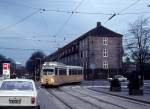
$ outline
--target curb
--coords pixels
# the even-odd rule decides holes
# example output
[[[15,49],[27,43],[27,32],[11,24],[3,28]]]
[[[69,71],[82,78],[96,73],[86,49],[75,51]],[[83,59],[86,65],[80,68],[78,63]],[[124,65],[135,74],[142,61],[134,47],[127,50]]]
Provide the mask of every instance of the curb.
[[[133,98],[124,96],[111,93],[107,92],[106,92],[99,90],[88,88],[90,90],[103,93],[115,96],[127,99],[133,100],[139,102],[145,103],[146,104],[150,104],[150,101],[147,101]]]

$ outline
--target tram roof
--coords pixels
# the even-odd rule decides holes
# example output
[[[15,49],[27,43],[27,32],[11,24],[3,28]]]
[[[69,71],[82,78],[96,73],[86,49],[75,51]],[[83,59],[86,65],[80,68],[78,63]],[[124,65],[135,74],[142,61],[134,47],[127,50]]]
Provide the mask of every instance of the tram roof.
[[[65,66],[65,64],[57,62],[44,62],[43,66],[44,65],[51,66]]]
[[[80,66],[72,66],[68,65],[65,67],[73,69],[73,68],[77,68],[82,69],[84,68]]]

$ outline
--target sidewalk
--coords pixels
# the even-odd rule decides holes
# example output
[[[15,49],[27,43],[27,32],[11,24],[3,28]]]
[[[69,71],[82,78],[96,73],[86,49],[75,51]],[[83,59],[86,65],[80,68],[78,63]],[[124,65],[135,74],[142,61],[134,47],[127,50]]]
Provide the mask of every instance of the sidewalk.
[[[91,87],[87,89],[89,89],[97,92],[100,92],[112,95],[120,97],[127,99],[128,99],[136,101],[141,102],[148,104],[150,104],[150,94],[145,94],[145,92],[143,96],[138,96],[130,95],[129,97],[128,90],[127,88],[122,88],[122,91],[120,92],[115,92],[109,91],[109,88],[95,87]]]

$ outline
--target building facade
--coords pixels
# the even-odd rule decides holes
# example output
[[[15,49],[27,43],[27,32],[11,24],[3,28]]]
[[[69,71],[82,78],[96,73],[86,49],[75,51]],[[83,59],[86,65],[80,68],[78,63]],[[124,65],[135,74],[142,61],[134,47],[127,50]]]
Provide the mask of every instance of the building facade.
[[[84,69],[85,79],[100,78],[107,78],[108,76],[112,76],[114,71],[115,73],[119,72],[121,68],[122,70],[122,57],[123,53],[122,40],[122,35],[112,31],[103,26],[102,26],[100,22],[98,22],[96,27],[93,29],[84,34],[75,40],[66,45],[58,50],[47,57],[47,61],[56,61],[61,62],[65,64],[71,65],[75,65],[84,67]]]

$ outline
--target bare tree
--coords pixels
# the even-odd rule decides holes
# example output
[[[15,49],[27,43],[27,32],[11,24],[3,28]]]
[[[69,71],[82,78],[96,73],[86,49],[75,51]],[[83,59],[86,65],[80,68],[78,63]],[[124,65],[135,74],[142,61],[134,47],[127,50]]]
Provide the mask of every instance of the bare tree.
[[[26,64],[26,69],[29,73],[30,71],[30,75],[34,75],[35,79],[37,75],[38,79],[40,76],[40,72],[42,63],[44,62],[45,54],[41,51],[36,51],[36,53],[35,51],[27,61]]]
[[[131,53],[133,60],[138,63],[139,67],[139,76],[141,81],[140,82],[141,87],[143,86],[144,70],[144,63],[146,63],[150,58],[149,53],[150,37],[150,29],[148,25],[148,19],[139,18],[133,23],[129,24],[129,31],[130,35],[128,39],[127,49],[128,47],[128,49]]]

